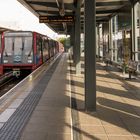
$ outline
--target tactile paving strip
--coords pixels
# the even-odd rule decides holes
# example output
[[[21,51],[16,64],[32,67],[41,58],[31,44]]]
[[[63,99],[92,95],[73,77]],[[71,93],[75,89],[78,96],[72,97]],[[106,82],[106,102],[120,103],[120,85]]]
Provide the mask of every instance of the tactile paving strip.
[[[79,118],[77,108],[77,104],[75,94],[70,93],[72,94],[71,99],[71,106],[72,110],[71,108],[72,122],[72,126],[73,136],[73,140],[81,140],[80,133],[79,122]],[[74,81],[71,79],[70,82],[71,85],[75,85]],[[70,74],[72,74],[72,70],[70,68]],[[71,65],[70,63],[70,67],[73,67]],[[71,87],[72,89],[72,86]]]
[[[10,118],[4,125],[0,130],[0,140],[18,140],[20,139],[20,135],[23,128],[26,124],[35,108],[39,101],[42,95],[45,90],[47,85],[53,74],[61,58],[62,57],[59,57],[50,68],[46,71],[45,76],[42,77],[38,83],[38,84],[25,99],[22,103],[13,114]]]

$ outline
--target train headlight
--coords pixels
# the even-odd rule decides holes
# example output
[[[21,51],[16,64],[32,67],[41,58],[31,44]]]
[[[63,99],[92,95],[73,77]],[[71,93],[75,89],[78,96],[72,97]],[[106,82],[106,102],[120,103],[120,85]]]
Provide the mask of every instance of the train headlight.
[[[8,60],[5,60],[2,62],[7,63],[8,63]]]
[[[31,56],[28,56],[27,60],[28,58],[27,62],[29,63],[32,63],[33,61]]]
[[[28,60],[28,63],[32,63],[32,60]]]

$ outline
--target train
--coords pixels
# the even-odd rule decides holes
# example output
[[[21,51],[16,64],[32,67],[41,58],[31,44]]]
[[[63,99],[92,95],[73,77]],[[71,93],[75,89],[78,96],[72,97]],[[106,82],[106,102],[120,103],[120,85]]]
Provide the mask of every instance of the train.
[[[45,62],[49,60],[52,57],[56,55],[60,52],[62,53],[64,49],[63,50],[63,45],[59,42],[52,39],[45,35],[40,34],[36,32],[28,31],[6,31],[8,32],[4,32],[1,34],[0,49],[0,75],[2,75],[6,72],[9,71],[13,71],[13,75],[19,76],[21,72],[27,70],[25,71],[31,72],[33,71]]]

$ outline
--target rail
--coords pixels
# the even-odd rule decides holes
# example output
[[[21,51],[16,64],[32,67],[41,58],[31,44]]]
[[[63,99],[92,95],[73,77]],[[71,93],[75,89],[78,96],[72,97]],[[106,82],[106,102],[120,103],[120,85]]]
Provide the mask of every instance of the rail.
[[[5,75],[0,76],[0,84],[5,80],[13,75],[13,72],[11,70],[10,72],[3,74]]]

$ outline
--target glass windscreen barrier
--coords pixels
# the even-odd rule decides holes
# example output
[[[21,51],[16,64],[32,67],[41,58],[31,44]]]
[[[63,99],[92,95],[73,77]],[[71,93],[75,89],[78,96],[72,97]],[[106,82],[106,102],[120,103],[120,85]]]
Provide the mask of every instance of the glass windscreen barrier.
[[[133,51],[134,51],[134,57],[136,61],[140,61],[140,2],[137,2],[135,6],[134,5],[134,10],[135,10],[134,14],[135,18],[134,16],[135,22],[135,47]]]
[[[126,13],[123,14],[122,12],[120,15],[120,13],[112,18],[112,49],[111,47],[112,51],[112,58],[113,56],[112,60],[116,62],[121,63],[124,61],[127,63],[131,58],[131,47],[132,49],[131,40],[131,19],[130,21],[131,17],[131,8],[128,7],[128,11],[129,11],[126,15]]]

